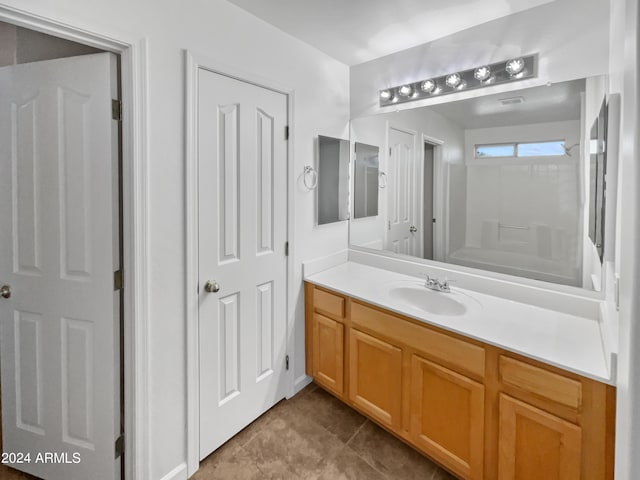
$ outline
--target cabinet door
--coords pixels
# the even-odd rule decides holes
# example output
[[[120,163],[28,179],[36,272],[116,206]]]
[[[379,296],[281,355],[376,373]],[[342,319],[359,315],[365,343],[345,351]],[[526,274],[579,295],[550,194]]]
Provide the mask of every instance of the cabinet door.
[[[500,394],[499,412],[499,480],[580,480],[581,446],[581,428],[549,413],[505,395]]]
[[[378,421],[390,427],[399,428],[401,423],[401,417],[402,353],[400,349],[384,341],[354,329],[350,329],[350,378],[349,399],[358,407]]]
[[[341,323],[316,313],[313,316],[313,377],[319,383],[339,395],[343,395],[344,339],[344,327]]]
[[[484,386],[460,374],[413,354],[411,365],[411,414],[410,433],[413,441],[423,451],[463,478],[468,479],[481,479],[483,475],[484,433]]]

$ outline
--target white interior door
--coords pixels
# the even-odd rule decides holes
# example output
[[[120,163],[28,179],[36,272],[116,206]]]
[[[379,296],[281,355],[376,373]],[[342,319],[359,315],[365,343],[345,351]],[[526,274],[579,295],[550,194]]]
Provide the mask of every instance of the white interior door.
[[[422,244],[418,227],[418,218],[416,204],[416,182],[421,181],[415,153],[415,134],[392,127],[389,127],[389,139],[390,155],[387,175],[388,179],[388,201],[387,244],[386,249],[398,253],[413,255],[420,255],[419,248]]]
[[[283,94],[201,69],[198,78],[198,96],[199,260],[200,458],[205,457],[285,396],[286,292],[287,169],[285,130],[287,114],[287,98]],[[219,292],[207,292],[206,284],[210,281],[219,285]]]
[[[9,298],[0,298],[2,426],[4,452],[30,454],[29,462],[11,464],[15,468],[49,480],[112,480],[120,477],[119,463],[114,458],[114,443],[120,431],[119,330],[119,292],[114,291],[114,271],[118,269],[118,123],[112,120],[112,99],[117,97],[117,70],[115,55],[104,53],[0,68],[0,284],[11,290]],[[44,453],[60,455],[45,462]]]

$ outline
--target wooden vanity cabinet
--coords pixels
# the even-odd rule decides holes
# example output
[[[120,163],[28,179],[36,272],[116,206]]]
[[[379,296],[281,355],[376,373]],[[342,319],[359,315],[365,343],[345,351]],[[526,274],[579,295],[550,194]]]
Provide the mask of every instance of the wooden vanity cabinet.
[[[411,361],[411,409],[410,438],[416,447],[462,478],[475,479],[483,478],[484,439],[484,386],[476,381],[414,354]]]
[[[311,375],[316,382],[342,399],[344,392],[344,338],[345,298],[323,290],[315,288],[311,289],[307,288],[305,294],[312,300],[306,303],[307,330],[306,341],[306,348],[307,374]]]
[[[339,395],[343,394],[344,383],[343,379],[344,371],[344,325],[334,320],[319,314],[315,313],[313,317],[313,351],[312,374],[316,381],[328,389]]]
[[[500,393],[499,400],[499,452],[498,480],[581,479],[581,461],[582,429],[576,425],[538,408]]]
[[[401,429],[401,397],[399,393],[402,388],[402,353],[401,349],[385,341],[352,328],[349,333],[349,400],[362,411],[385,426],[394,429]]]
[[[320,385],[404,441],[422,452],[462,480],[613,480],[613,465],[615,388],[604,384],[423,323],[309,284],[305,284],[307,372]]]

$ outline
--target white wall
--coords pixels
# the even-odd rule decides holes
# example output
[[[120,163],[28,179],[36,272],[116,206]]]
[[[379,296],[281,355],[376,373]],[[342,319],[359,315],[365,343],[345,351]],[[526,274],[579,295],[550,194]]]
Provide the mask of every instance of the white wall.
[[[304,333],[301,264],[302,260],[343,250],[347,243],[347,222],[314,228],[314,195],[305,189],[300,178],[304,165],[314,163],[314,137],[319,134],[347,138],[349,116],[347,67],[223,0],[193,0],[189,2],[176,2],[172,0],[105,1],[69,0],[5,0],[2,4],[117,39],[148,39],[148,83],[149,89],[147,122],[149,130],[149,235],[148,260],[150,271],[150,406],[150,480],[160,479],[186,462],[186,401],[185,300],[184,296],[185,272],[185,193],[184,189],[185,163],[185,79],[184,49],[213,58],[216,62],[295,89],[294,116],[292,126],[297,184],[291,186],[295,202],[292,254],[295,265],[296,310],[295,353],[293,364],[296,377],[304,376]]]
[[[619,176],[618,219],[617,224],[615,270],[620,276],[619,344],[617,396],[616,449],[616,480],[634,480],[640,471],[640,411],[638,407],[640,400],[640,265],[638,241],[640,234],[639,206],[640,202],[640,173],[639,156],[640,134],[638,113],[640,106],[638,92],[638,26],[639,12],[637,0],[611,0],[610,91],[621,93],[622,103]],[[607,275],[607,298],[610,303],[614,303],[612,283],[614,277]]]
[[[422,141],[423,135],[445,142],[440,147],[441,157],[437,159],[443,167],[441,177],[435,179],[443,189],[441,197],[445,203],[448,193],[445,186],[449,177],[450,190],[465,191],[465,174],[463,153],[464,149],[464,135],[461,127],[447,118],[432,110],[425,108],[359,118],[351,121],[351,143],[359,142],[380,147],[380,171],[384,172],[388,171],[388,126],[395,127],[411,131],[416,133],[416,158],[423,164],[424,149]],[[354,245],[372,248],[376,245],[383,246],[386,227],[388,199],[388,189],[379,189],[379,212],[378,216],[352,220],[350,243]],[[458,220],[466,215],[464,197],[452,197],[449,206],[451,222],[450,236],[454,242],[464,241],[464,223]],[[416,224],[421,232],[423,219],[416,218]],[[440,225],[444,225],[447,219],[439,218]],[[462,223],[462,231],[460,232],[458,223]],[[422,175],[415,181],[421,181]],[[438,209],[435,204],[434,212]]]
[[[474,27],[441,39],[356,66],[351,68],[351,112],[353,117],[380,112],[378,93],[380,89],[395,86],[484,64],[505,60],[518,55],[540,52],[539,78],[506,85],[444,96],[439,99],[414,102],[419,104],[438,103],[510,89],[519,89],[544,84],[548,81],[556,82],[604,74],[608,71],[609,6],[606,0],[560,0]],[[400,109],[411,108],[411,104],[396,106]],[[474,8],[469,8],[469,15],[474,15]]]

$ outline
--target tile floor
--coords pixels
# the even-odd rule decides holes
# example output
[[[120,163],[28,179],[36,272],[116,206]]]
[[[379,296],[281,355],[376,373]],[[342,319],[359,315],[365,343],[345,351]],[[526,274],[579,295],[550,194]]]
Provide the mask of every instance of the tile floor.
[[[438,466],[314,384],[311,384],[292,399],[281,402],[204,460],[192,480],[271,479],[370,480],[456,480]]]
[[[0,465],[0,480],[38,480],[37,478],[32,476],[12,469],[4,465]]]
[[[250,425],[202,462],[199,470],[190,480],[252,480],[274,479],[308,480],[456,480],[426,458],[320,388],[312,384],[290,400],[284,400]],[[9,469],[0,465],[0,480],[30,480],[35,478]]]

